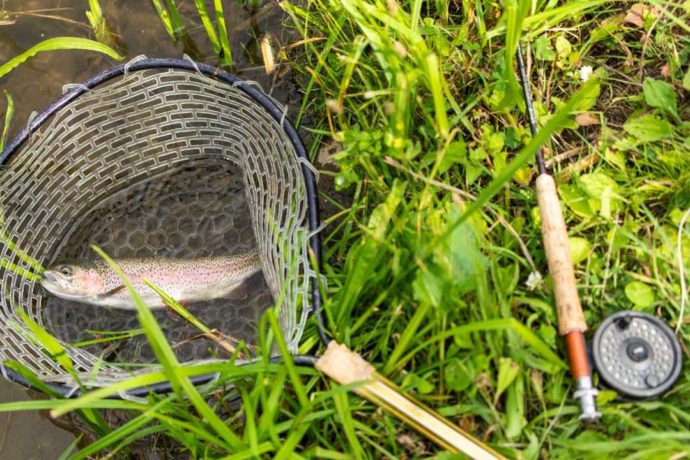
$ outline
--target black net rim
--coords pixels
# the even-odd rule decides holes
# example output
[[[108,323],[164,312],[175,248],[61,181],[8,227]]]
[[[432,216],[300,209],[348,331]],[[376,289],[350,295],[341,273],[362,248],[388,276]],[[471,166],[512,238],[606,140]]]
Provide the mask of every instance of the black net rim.
[[[172,69],[196,72],[231,85],[244,93],[265,109],[282,128],[292,144],[299,159],[305,186],[308,212],[309,244],[313,254],[315,269],[318,274],[322,256],[320,232],[320,220],[315,172],[307,166],[310,162],[305,146],[296,128],[287,117],[283,109],[267,95],[244,80],[220,68],[188,59],[160,58],[136,58],[128,63],[115,66],[99,73],[68,91],[32,118],[26,127],[11,140],[0,154],[0,166],[5,165],[12,157],[30,138],[32,133],[36,131],[56,113],[90,90],[132,72],[156,69]],[[320,337],[326,344],[329,340],[325,334],[325,327],[321,311],[322,299],[318,281],[315,276],[311,278],[311,307],[317,321]],[[130,396],[144,396],[150,393],[167,393],[171,391],[169,382],[162,382],[157,384],[140,388],[126,392]],[[29,381],[20,374],[7,366],[0,364],[0,371],[10,380],[29,388],[33,388]],[[80,390],[76,391],[70,386],[46,383],[50,389],[66,397],[75,397],[84,393]],[[217,374],[210,374],[190,379],[194,385],[201,385],[213,381]],[[299,364],[313,364],[313,358],[307,357],[293,356],[294,361]]]

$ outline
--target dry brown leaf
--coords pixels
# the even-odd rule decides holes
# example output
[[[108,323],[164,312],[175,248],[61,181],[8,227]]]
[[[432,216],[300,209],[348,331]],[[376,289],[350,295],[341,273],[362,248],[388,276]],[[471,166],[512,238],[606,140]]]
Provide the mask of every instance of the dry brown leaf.
[[[585,112],[578,114],[575,118],[576,123],[580,126],[585,126],[600,125],[600,119],[591,112]]]
[[[638,27],[644,27],[644,17],[646,13],[656,14],[659,11],[642,3],[637,3],[632,5],[622,22],[632,24]]]
[[[260,47],[264,64],[266,74],[270,76],[274,72],[276,67],[274,55],[269,35],[267,34],[261,38],[260,43]]]

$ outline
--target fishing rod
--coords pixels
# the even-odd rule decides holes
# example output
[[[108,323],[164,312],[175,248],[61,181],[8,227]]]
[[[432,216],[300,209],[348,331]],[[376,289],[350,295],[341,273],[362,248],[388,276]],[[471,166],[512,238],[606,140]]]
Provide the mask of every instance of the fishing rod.
[[[546,148],[542,146],[537,152],[536,159],[539,175],[535,182],[541,218],[542,235],[550,274],[553,279],[557,311],[559,332],[565,339],[570,370],[576,383],[576,389],[574,397],[580,401],[581,420],[594,421],[601,417],[596,407],[596,397],[598,390],[593,387],[591,367],[588,360],[584,334],[587,328],[578,292],[568,241],[567,228],[562,214],[553,176],[547,173],[543,154]],[[537,136],[537,121],[521,47],[518,43],[517,55],[519,72],[532,136]]]
[[[681,351],[679,341],[671,329],[659,319],[649,314],[633,311],[621,311],[603,321],[594,336],[592,351],[593,363],[601,379],[608,387],[617,391],[622,398],[636,399],[660,396],[676,382],[682,368]],[[580,420],[592,423],[602,417],[596,406],[597,389],[593,384],[593,370],[589,360],[585,336],[587,326],[579,296],[569,247],[567,230],[553,176],[548,173],[544,159],[546,147],[542,146],[536,154],[537,170],[536,189],[541,219],[542,236],[549,270],[553,280],[557,312],[559,333],[564,337],[570,369],[575,382],[574,398],[580,401]],[[532,136],[537,134],[537,121],[521,46],[518,42],[517,53],[518,68]]]

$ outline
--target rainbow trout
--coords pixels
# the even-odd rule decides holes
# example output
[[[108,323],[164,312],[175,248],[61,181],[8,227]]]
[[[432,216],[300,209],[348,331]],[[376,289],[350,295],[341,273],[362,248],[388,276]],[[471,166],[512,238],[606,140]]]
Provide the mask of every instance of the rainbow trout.
[[[115,260],[118,266],[122,269],[150,309],[164,308],[165,303],[155,292],[144,283],[144,279],[150,281],[176,300],[185,303],[208,300],[224,297],[237,298],[246,298],[246,292],[243,288],[245,279],[261,270],[257,251],[251,251],[224,257],[211,257],[192,259],[148,258]],[[64,264],[55,266],[45,271],[41,285],[49,292],[61,298],[95,305],[126,309],[136,309],[134,302],[119,277],[104,260],[94,260],[81,265]]]

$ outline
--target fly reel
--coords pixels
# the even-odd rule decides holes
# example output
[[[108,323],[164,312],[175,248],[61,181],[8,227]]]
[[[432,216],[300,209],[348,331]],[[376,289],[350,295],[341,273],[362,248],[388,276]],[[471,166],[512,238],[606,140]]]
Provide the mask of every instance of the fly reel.
[[[605,319],[595,333],[592,346],[592,355],[595,367],[606,386],[616,391],[623,397],[637,399],[658,397],[668,390],[679,377],[682,367],[682,358],[680,344],[675,334],[663,321],[649,314],[633,311],[621,311]]]

